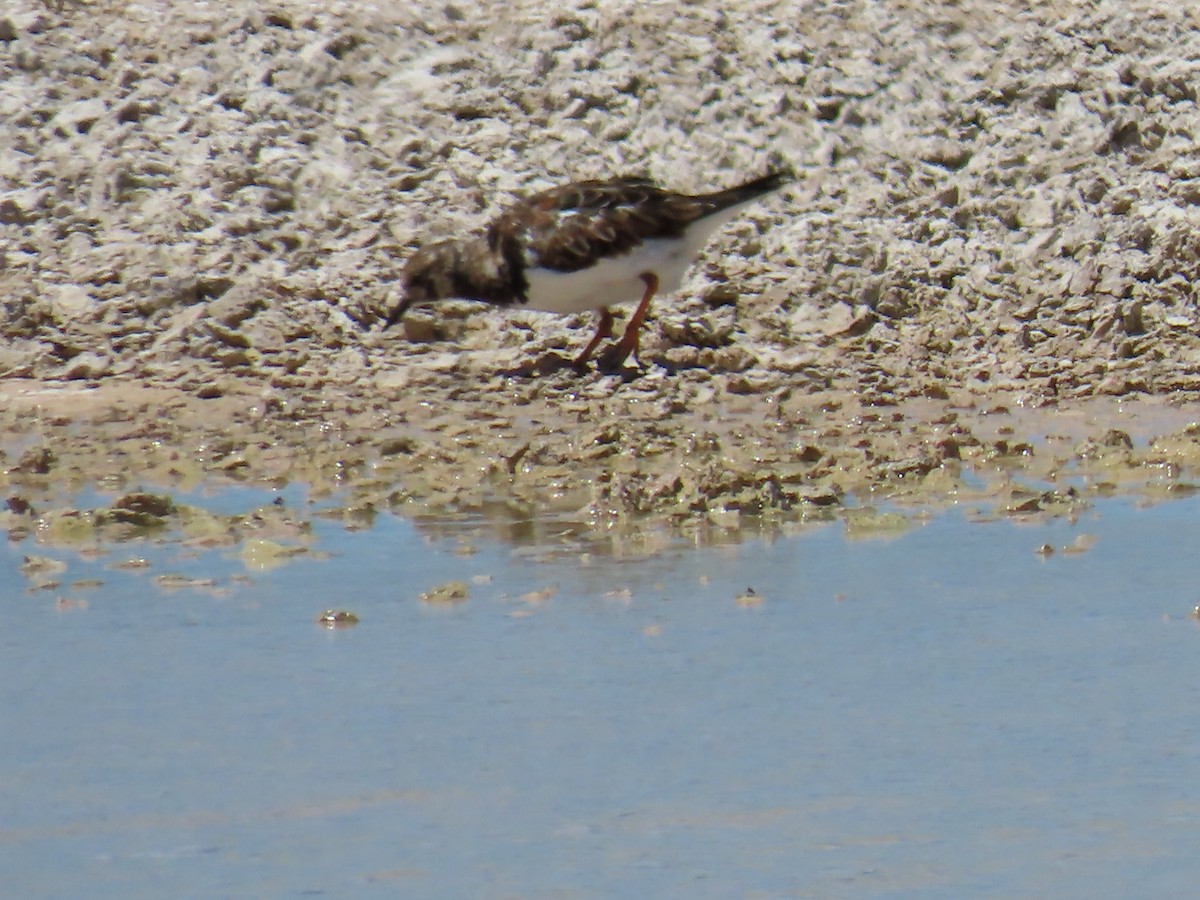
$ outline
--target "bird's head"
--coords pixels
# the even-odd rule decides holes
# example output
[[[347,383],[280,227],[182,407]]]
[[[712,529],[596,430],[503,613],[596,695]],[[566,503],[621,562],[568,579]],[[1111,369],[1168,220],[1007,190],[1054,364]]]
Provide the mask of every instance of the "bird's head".
[[[388,328],[399,322],[410,307],[423,305],[455,295],[454,273],[459,263],[459,251],[454,241],[444,241],[425,247],[413,254],[407,262],[401,279],[403,292],[400,303],[389,313],[383,327]]]

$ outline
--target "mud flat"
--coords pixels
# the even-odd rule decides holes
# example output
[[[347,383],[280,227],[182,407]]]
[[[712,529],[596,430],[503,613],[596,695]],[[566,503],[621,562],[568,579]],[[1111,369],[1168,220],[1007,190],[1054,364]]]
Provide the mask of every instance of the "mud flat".
[[[382,399],[369,390],[308,397],[270,389],[202,399],[181,391],[110,382],[93,388],[10,381],[4,384],[3,508],[0,521],[11,539],[82,548],[117,541],[166,538],[213,546],[282,539],[278,552],[302,548],[314,516],[339,519],[350,529],[368,528],[381,512],[409,517],[431,532],[470,529],[507,540],[583,552],[644,555],[679,534],[704,545],[840,521],[851,538],[905,530],[939,509],[961,508],[974,517],[1075,518],[1097,498],[1132,492],[1149,503],[1193,494],[1200,484],[1200,426],[1188,420],[1196,410],[1154,398],[1078,401],[1050,409],[1025,410],[990,401],[985,407],[924,400],[872,406],[844,393],[767,397],[711,397],[694,404],[668,398],[712,389],[685,375],[602,379],[585,388],[566,378],[516,382],[499,377],[488,388],[491,406],[445,391],[436,407],[421,394]],[[179,496],[224,485],[274,489],[303,484],[307,502],[293,509],[276,502],[220,518],[179,500]]]
[[[383,510],[423,519],[474,517],[503,533],[644,550],[661,527],[703,540],[842,517],[850,529],[902,528],[906,517],[948,504],[969,504],[983,515],[1073,515],[1094,496],[1133,489],[1152,499],[1193,492],[1200,444],[1200,344],[1195,285],[1200,266],[1196,11],[1173,3],[828,5],[745,2],[723,12],[696,7],[511,4],[494,13],[468,5],[411,3],[380,11],[349,3],[187,5],[139,2],[48,5],[17,2],[0,16],[0,346],[3,524],[13,536],[50,535],[42,520],[87,485],[100,485],[113,504],[97,528],[183,527],[171,493],[203,481],[309,485],[359,527]],[[516,193],[572,178],[642,172],[683,190],[716,187],[780,161],[802,174],[795,188],[748,212],[716,239],[679,297],[657,303],[637,369],[609,375],[564,366],[593,323],[448,303],[385,335],[375,329],[404,257],[423,241],[479,226]]]

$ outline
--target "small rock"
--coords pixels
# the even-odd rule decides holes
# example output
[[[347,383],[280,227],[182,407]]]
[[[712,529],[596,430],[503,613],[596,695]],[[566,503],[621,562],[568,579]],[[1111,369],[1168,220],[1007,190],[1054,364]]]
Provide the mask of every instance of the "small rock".
[[[84,352],[74,357],[65,364],[63,370],[63,377],[72,380],[93,380],[101,377],[111,370],[112,362],[111,357],[91,352]]]
[[[424,315],[413,315],[405,317],[402,323],[404,335],[408,341],[416,343],[425,343],[437,341],[444,337],[443,329],[438,326],[437,320],[430,316]]]
[[[172,497],[144,492],[136,492],[122,496],[112,504],[112,508],[126,510],[161,518],[170,515],[177,510]]]
[[[1049,228],[1054,224],[1055,218],[1053,206],[1043,195],[1037,194],[1021,207],[1018,212],[1018,223],[1022,228],[1033,230]]]
[[[378,450],[381,456],[409,455],[415,452],[418,446],[417,442],[411,437],[400,437],[385,439],[378,444]]]
[[[55,455],[48,447],[31,447],[24,452],[18,460],[17,465],[10,471],[33,474],[47,474],[57,461]]]
[[[24,225],[33,220],[32,217],[27,213],[17,201],[11,198],[6,198],[0,201],[0,224]]]
[[[431,605],[440,605],[461,603],[467,600],[469,596],[469,586],[465,581],[455,580],[440,585],[424,593],[420,594],[419,598],[421,602]]]
[[[20,567],[21,572],[29,578],[35,575],[58,574],[63,572],[68,568],[65,562],[48,557],[33,555],[26,555]]]
[[[344,628],[352,627],[358,624],[360,620],[354,613],[344,610],[340,610],[328,609],[316,617],[315,622],[329,629]]]
[[[1127,432],[1117,429],[1109,429],[1100,440],[1101,446],[1128,449],[1133,449],[1133,442],[1131,437]]]
[[[77,284],[67,284],[59,287],[56,293],[52,296],[50,304],[53,316],[61,323],[65,324],[82,319],[89,321],[95,318],[98,302],[85,288]]]
[[[553,597],[557,590],[557,586],[549,586],[544,588],[526,593],[520,596],[520,601],[530,604],[541,604]]]
[[[762,604],[763,599],[753,588],[749,587],[735,598],[735,603],[739,606],[745,608],[755,607]]]

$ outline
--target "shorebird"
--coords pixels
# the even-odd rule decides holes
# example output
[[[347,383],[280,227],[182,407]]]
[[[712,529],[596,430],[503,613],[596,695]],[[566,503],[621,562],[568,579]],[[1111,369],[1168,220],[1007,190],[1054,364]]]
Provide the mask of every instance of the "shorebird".
[[[612,335],[612,305],[638,302],[620,341],[604,361],[617,368],[638,351],[640,331],[655,293],[675,293],[712,234],[748,204],[787,185],[794,177],[787,170],[777,170],[728,189],[693,196],[669,191],[644,178],[628,177],[604,181],[582,181],[530,195],[504,210],[482,233],[432,244],[417,251],[407,263],[402,276],[403,297],[385,319],[384,329],[397,324],[411,307],[453,297],[565,314],[599,310],[598,330],[574,362],[582,368],[601,341]]]

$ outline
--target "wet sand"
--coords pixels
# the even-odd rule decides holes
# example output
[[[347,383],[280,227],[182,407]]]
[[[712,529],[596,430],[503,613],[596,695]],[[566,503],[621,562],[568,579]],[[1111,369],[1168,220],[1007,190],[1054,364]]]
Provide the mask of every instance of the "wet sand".
[[[78,547],[138,536],[204,533],[208,519],[175,497],[203,486],[240,485],[276,489],[293,484],[305,489],[309,505],[277,514],[284,532],[304,528],[314,515],[338,515],[353,527],[368,527],[378,513],[394,513],[436,528],[471,521],[501,536],[596,552],[637,555],[679,533],[699,543],[726,543],[733,533],[768,534],[809,522],[842,521],[850,534],[899,529],[939,509],[964,508],[979,516],[1076,517],[1098,498],[1131,492],[1149,502],[1192,494],[1197,488],[1200,436],[1193,405],[1160,398],[1099,399],[1025,411],[993,396],[969,406],[926,400],[870,406],[844,394],[749,400],[736,396],[671,413],[661,395],[691,390],[691,380],[650,374],[628,382],[616,377],[584,387],[563,381],[540,397],[483,408],[472,398],[437,404],[360,395],[352,399],[241,391],[202,400],[179,391],[109,382],[93,387],[12,381],[1,384],[5,505],[0,520],[11,538]],[[499,380],[492,397],[546,386],[545,381]],[[257,531],[229,526],[220,540],[239,541]],[[95,498],[92,507],[78,505],[83,492]]]

